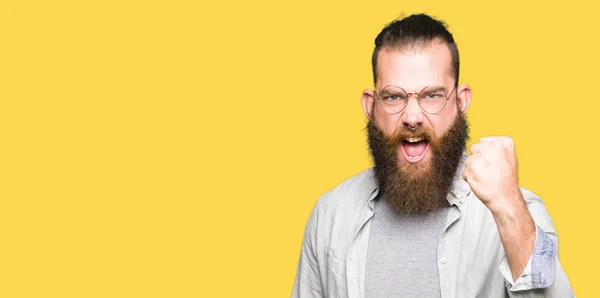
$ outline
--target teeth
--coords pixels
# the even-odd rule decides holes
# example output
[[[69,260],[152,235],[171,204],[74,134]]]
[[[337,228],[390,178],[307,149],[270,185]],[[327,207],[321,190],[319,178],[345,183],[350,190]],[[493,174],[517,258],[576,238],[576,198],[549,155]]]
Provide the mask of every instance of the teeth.
[[[420,138],[410,137],[411,138],[407,138],[406,140],[411,143],[419,142],[420,141],[424,139]]]
[[[408,156],[409,159],[415,159],[419,156]]]

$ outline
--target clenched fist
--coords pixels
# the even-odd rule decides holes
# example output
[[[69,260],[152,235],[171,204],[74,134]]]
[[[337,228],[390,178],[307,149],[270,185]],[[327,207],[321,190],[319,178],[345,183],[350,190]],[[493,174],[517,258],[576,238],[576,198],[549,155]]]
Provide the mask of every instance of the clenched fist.
[[[519,188],[517,176],[518,168],[513,139],[509,137],[483,137],[479,143],[473,144],[470,148],[472,155],[467,158],[462,176],[470,186],[475,195],[494,213],[497,211],[506,211],[518,204],[523,202]]]

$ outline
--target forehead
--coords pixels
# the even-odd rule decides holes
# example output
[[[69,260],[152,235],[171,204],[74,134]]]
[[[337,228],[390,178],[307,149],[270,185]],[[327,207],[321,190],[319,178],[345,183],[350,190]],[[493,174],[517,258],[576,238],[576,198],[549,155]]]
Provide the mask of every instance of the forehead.
[[[447,86],[452,83],[453,77],[451,66],[452,61],[450,52],[447,46],[440,42],[435,42],[422,47],[396,50],[387,48],[382,49],[379,54],[377,59],[377,90],[389,85],[396,85],[408,90],[420,90],[426,86],[442,85]]]

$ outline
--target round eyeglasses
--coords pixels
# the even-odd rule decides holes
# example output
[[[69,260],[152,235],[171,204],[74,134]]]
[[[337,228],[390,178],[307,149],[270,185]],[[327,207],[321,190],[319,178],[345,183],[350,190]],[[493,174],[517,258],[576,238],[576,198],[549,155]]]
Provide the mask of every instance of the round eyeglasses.
[[[419,92],[407,92],[401,87],[393,85],[389,85],[382,89],[379,93],[375,92],[375,94],[382,108],[387,112],[393,114],[397,114],[404,110],[407,105],[409,99],[412,95],[416,95],[418,104],[423,111],[429,114],[435,114],[443,110],[452,94],[456,89],[456,85],[448,95],[446,95],[445,87],[441,86],[426,87]]]

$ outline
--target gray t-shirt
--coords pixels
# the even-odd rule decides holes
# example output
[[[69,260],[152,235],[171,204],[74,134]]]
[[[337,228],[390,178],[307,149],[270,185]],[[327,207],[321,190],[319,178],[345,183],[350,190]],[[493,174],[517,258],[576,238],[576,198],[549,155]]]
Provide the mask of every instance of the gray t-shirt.
[[[366,264],[365,297],[418,297],[427,298],[440,297],[440,289],[437,262],[437,245],[442,233],[449,206],[445,206],[436,211],[424,214],[400,215],[393,210],[385,199],[380,196],[375,201],[374,216],[369,239]]]

